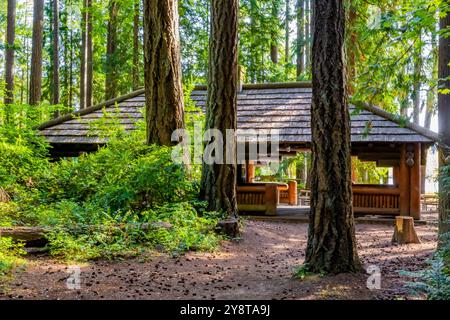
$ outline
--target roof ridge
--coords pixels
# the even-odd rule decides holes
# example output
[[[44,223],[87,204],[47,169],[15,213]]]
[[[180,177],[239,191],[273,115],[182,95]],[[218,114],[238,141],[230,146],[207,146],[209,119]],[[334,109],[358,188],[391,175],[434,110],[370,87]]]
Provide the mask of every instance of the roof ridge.
[[[45,122],[35,128],[38,130],[43,130],[73,119],[78,116],[81,116],[89,114],[115,104],[135,97],[145,93],[145,89],[141,88],[125,95],[120,96],[90,107],[73,112]]]
[[[242,86],[243,90],[262,89],[278,89],[301,88],[312,88],[312,82],[310,81],[298,81],[296,82],[284,82],[262,83],[257,83],[243,84]],[[207,90],[207,85],[205,84],[196,84],[194,88],[194,90]]]
[[[411,122],[407,119],[389,112],[379,107],[369,103],[361,101],[353,101],[350,103],[356,106],[356,107],[360,107],[364,109],[388,120],[396,123],[401,126],[409,129],[434,141],[435,142],[440,143],[441,141],[439,134],[433,131]]]

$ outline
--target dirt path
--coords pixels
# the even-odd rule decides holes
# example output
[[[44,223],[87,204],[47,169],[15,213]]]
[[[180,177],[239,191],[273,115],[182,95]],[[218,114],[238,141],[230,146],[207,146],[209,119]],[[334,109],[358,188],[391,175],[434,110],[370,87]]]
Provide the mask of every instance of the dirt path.
[[[0,295],[0,299],[213,299],[381,299],[410,298],[408,289],[404,287],[404,282],[411,279],[398,275],[398,270],[418,271],[425,266],[425,262],[434,252],[436,245],[436,229],[429,226],[421,226],[417,227],[423,244],[398,247],[390,245],[393,229],[387,226],[373,225],[357,225],[357,232],[359,254],[365,266],[376,265],[382,269],[382,289],[371,291],[366,288],[368,275],[342,275],[331,277],[314,278],[301,281],[292,279],[293,268],[303,263],[307,238],[307,224],[247,221],[243,236],[243,240],[239,243],[225,242],[220,250],[214,253],[190,253],[175,259],[161,255],[157,255],[121,262],[95,262],[81,267],[81,290],[68,290],[66,286],[67,266],[45,258],[36,258],[31,261],[26,271],[17,274],[8,291]]]

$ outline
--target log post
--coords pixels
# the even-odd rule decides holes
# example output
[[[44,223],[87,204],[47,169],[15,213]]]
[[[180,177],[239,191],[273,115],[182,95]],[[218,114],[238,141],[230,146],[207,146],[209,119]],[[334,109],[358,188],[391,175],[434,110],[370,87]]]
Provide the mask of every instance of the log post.
[[[398,166],[394,166],[393,169],[393,183],[395,186],[399,186],[400,176],[400,167]]]
[[[247,164],[247,181],[245,182],[250,183],[254,183],[255,181],[256,168],[254,163],[255,162],[250,160]]]
[[[400,199],[400,214],[403,216],[410,216],[410,177],[409,168],[407,164],[407,147],[405,143],[401,147],[400,165],[399,170],[399,177]]]
[[[291,181],[288,183],[289,187],[288,191],[289,197],[289,205],[293,206],[297,206],[298,204],[298,186],[297,181]]]
[[[421,216],[421,146],[419,142],[414,145],[414,164],[410,168],[410,216],[416,220],[420,220]]]
[[[352,157],[352,169],[351,173],[352,181],[353,184],[356,184],[358,180],[358,174],[356,169],[356,165],[355,161],[357,160],[357,157]]]
[[[280,194],[277,184],[268,184],[266,185],[265,194],[266,214],[267,215],[273,216],[277,214],[277,208],[279,204]]]
[[[419,244],[421,243],[415,229],[413,217],[396,217],[396,221],[394,234],[392,242],[399,245],[412,243],[415,244]]]

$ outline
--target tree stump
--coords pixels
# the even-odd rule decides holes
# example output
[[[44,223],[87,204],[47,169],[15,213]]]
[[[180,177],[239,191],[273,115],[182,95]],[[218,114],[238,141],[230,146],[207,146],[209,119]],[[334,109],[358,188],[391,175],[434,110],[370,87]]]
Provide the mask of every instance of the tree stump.
[[[234,238],[238,237],[240,233],[239,230],[239,223],[237,219],[235,218],[229,218],[231,219],[224,220],[219,222],[216,228],[216,232],[222,234],[224,234],[230,237]]]
[[[405,244],[419,244],[421,243],[415,229],[413,217],[400,216],[396,218],[395,229],[393,238],[392,243],[402,245]]]

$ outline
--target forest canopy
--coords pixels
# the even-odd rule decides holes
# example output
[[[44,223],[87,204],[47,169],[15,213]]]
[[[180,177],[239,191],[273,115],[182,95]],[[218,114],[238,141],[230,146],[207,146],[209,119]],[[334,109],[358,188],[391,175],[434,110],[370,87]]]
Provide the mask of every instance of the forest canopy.
[[[336,184],[345,215],[343,233],[349,247],[341,250],[349,254],[348,266],[343,259],[331,272],[361,272],[354,231],[351,182],[388,184],[389,170],[376,168],[376,163],[353,161],[354,170],[360,177],[358,181],[351,181],[351,135],[348,102],[366,102],[392,113],[399,126],[410,124],[437,131],[437,116],[441,98],[450,94],[450,77],[440,76],[445,66],[440,65],[439,41],[450,37],[450,27],[441,23],[450,13],[448,0],[349,0],[332,2],[338,5],[344,20],[334,17],[339,23],[336,34],[344,36],[336,41],[343,49],[337,56],[324,49],[328,41],[314,41],[314,35],[327,36],[316,30],[315,0],[230,0],[229,6],[221,8],[220,1],[184,0],[152,4],[148,0],[0,0],[0,228],[36,228],[45,235],[42,239],[50,256],[63,261],[91,261],[96,259],[121,259],[139,256],[151,250],[177,257],[189,251],[220,251],[221,240],[239,240],[236,181],[241,166],[183,165],[172,160],[173,149],[170,135],[175,129],[186,128],[192,132],[196,120],[204,123],[207,129],[237,129],[237,87],[242,84],[306,82],[322,77],[343,85],[333,92],[342,110],[324,107],[311,113],[315,116],[335,111],[333,125],[342,129],[329,146],[332,151],[326,159],[342,165],[341,176],[337,167],[323,176],[331,183],[339,177],[343,180]],[[105,116],[90,123],[92,132],[100,128],[108,142],[98,152],[82,154],[79,158],[51,159],[51,146],[36,130],[44,122],[74,113],[145,87],[146,107],[139,110],[145,120],[132,125],[132,131],[120,126],[120,118],[105,122],[106,108],[96,110]],[[441,247],[430,262],[430,268],[412,275],[421,281],[413,289],[426,293],[430,299],[449,299],[449,255],[447,212],[441,216]],[[304,180],[298,192],[325,179],[308,180],[308,166],[318,165],[314,154],[324,150],[315,144],[326,145],[330,136],[312,142],[313,155],[305,153],[282,160],[279,171],[261,178],[286,184],[290,179],[290,170],[304,171]],[[0,237],[0,280],[24,262],[25,243],[9,237]],[[441,175],[434,177],[441,182],[441,199],[449,199],[450,177],[448,145],[441,155]],[[209,85],[204,114],[190,98],[196,84]],[[334,58],[336,67],[323,64],[319,67],[333,71],[326,77],[312,66],[318,55],[312,55],[314,45],[322,49],[325,62]],[[317,108],[321,102],[317,95],[319,88],[325,92],[331,83],[315,85],[311,108]],[[233,237],[219,232],[224,223],[236,217]],[[305,266],[295,271],[299,279],[313,271],[320,275],[324,269],[309,269]],[[165,22],[152,10],[156,8],[167,14]],[[152,34],[150,27],[159,28],[165,34]],[[308,259],[320,250],[308,248]],[[310,126],[319,131],[321,118]],[[323,201],[323,212],[329,209],[327,201]],[[329,162],[322,162],[322,168],[330,168]],[[215,40],[221,35],[228,43]]]

